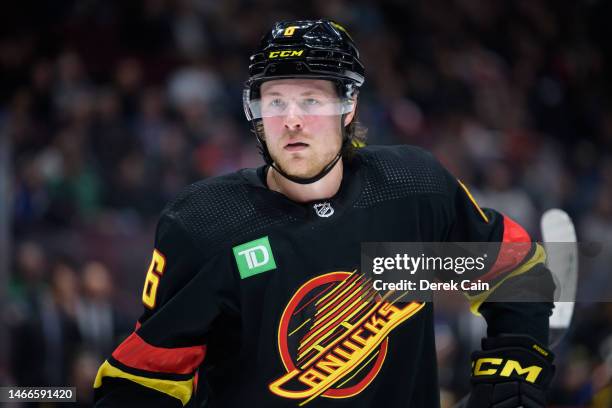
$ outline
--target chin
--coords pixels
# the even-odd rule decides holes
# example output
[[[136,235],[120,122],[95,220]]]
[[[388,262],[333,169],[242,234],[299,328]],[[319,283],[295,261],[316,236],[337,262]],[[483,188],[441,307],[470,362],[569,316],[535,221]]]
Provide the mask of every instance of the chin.
[[[309,178],[314,176],[318,174],[318,171],[308,170],[293,169],[290,171],[286,171],[286,173],[290,175],[290,176],[302,178]]]
[[[308,178],[316,176],[322,169],[314,169],[310,166],[304,166],[299,164],[307,164],[305,163],[297,163],[292,160],[280,164],[280,169],[287,174],[294,177],[303,178]]]

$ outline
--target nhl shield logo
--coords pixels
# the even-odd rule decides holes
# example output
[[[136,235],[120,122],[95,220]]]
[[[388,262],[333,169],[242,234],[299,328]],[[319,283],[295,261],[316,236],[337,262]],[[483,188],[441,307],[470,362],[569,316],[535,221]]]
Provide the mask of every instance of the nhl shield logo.
[[[329,217],[334,214],[334,210],[330,203],[328,202],[322,202],[324,203],[320,203],[314,204],[313,208],[318,216],[321,217],[325,218]]]

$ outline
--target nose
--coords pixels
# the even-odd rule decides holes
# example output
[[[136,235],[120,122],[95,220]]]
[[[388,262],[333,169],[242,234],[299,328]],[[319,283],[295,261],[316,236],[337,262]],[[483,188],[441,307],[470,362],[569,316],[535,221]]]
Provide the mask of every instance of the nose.
[[[292,131],[296,130],[300,130],[303,126],[303,118],[300,109],[296,104],[292,103],[288,107],[286,116],[284,118],[284,125],[286,129]]]

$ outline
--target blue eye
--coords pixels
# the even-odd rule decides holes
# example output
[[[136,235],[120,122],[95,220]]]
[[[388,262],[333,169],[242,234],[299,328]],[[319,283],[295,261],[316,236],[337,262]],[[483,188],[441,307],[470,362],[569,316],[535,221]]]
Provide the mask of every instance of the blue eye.
[[[320,104],[320,102],[316,99],[312,98],[308,98],[304,100],[303,104],[307,106],[314,106]]]
[[[286,104],[283,100],[282,100],[278,98],[271,100],[269,105],[276,108],[281,108],[287,105]]]

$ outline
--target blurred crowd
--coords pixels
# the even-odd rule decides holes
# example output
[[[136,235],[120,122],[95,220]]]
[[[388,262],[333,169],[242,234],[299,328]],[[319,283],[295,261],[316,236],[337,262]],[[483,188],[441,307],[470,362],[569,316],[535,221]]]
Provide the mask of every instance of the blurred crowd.
[[[133,1],[71,0],[51,2],[24,1],[3,4],[0,21],[0,146],[11,159],[0,164],[0,176],[9,178],[8,207],[11,257],[0,318],[7,329],[0,337],[0,383],[26,385],[77,384],[84,405],[99,362],[130,331],[139,311],[139,297],[156,219],[164,204],[186,185],[199,179],[261,164],[254,138],[242,110],[241,95],[250,53],[275,20],[327,16],[345,25],[361,50],[368,76],[358,106],[359,119],[368,129],[369,144],[410,143],[428,148],[457,176],[470,186],[480,204],[498,209],[523,224],[537,239],[540,213],[553,206],[565,209],[576,221],[580,241],[612,243],[612,44],[606,38],[610,3],[602,0],[561,1],[529,0],[504,1],[474,0],[317,0],[293,5],[277,0],[149,0]],[[561,347],[552,401],[558,407],[612,407],[612,304],[583,305],[577,324]],[[468,390],[469,350],[477,347],[483,324],[465,312],[458,316],[451,301],[439,308],[437,330],[443,402],[448,407]],[[604,251],[601,274],[607,274],[612,257]]]

